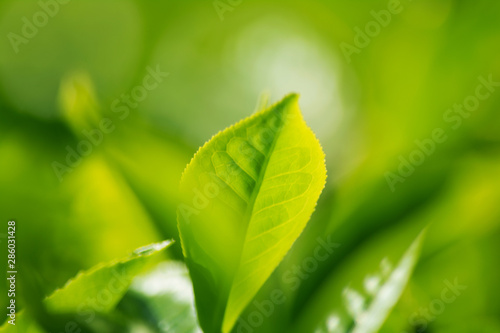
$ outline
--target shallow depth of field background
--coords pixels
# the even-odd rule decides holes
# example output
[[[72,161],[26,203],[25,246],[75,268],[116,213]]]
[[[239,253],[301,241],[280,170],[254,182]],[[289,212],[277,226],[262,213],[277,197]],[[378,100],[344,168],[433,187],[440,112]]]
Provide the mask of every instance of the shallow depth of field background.
[[[167,238],[176,238],[176,197],[181,173],[199,146],[220,130],[253,113],[267,96],[271,104],[290,92],[298,92],[304,117],[324,147],[329,180],[309,225],[258,297],[263,298],[290,268],[310,256],[320,235],[341,244],[334,254],[300,282],[298,290],[287,290],[288,303],[276,309],[260,330],[274,332],[297,325],[312,326],[343,305],[341,294],[346,285],[361,290],[364,276],[377,272],[381,260],[387,257],[394,265],[422,228],[429,226],[419,263],[406,290],[384,326],[382,332],[500,332],[500,267],[500,87],[493,88],[470,115],[447,122],[444,117],[448,109],[474,95],[482,77],[500,82],[500,3],[495,1],[427,0],[401,1],[402,11],[347,60],[340,47],[343,42],[354,45],[355,27],[362,29],[375,18],[369,12],[387,9],[387,1],[337,1],[245,0],[223,13],[223,21],[210,0],[196,1],[70,1],[15,52],[7,34],[22,34],[23,17],[31,18],[41,8],[35,1],[3,0],[0,4],[0,238],[3,254],[8,219],[17,221],[19,283],[37,287],[38,297],[19,289],[18,301],[22,304],[51,293],[80,270],[123,256],[140,246]],[[67,147],[75,150],[85,137],[81,131],[98,128],[103,118],[111,119],[113,130],[59,180],[52,162],[66,165]],[[391,189],[386,179],[388,171],[396,176],[402,159],[407,160],[436,129],[442,129],[448,139],[434,147],[419,166]],[[129,105],[117,100],[141,84],[150,70],[170,73],[141,100]],[[425,317],[422,313],[440,298],[447,281],[456,281],[468,288],[444,308]],[[183,260],[179,243],[169,252],[167,260]],[[6,306],[6,284],[1,284],[0,306]],[[6,255],[2,255],[0,267],[4,275]],[[113,105],[123,107],[121,112],[113,112]],[[219,233],[214,220],[214,237]]]

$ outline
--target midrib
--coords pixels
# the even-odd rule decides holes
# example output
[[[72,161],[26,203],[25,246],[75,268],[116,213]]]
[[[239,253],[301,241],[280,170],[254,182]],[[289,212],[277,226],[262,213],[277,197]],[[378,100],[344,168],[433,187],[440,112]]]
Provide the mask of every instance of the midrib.
[[[284,124],[283,116],[281,114],[280,125],[274,136],[267,154],[265,156],[263,164],[250,199],[244,215],[244,220],[246,223],[244,242],[239,255],[238,265],[236,269],[232,278],[231,284],[225,302],[224,308],[228,307],[227,306],[233,283],[239,268],[239,263],[240,263],[247,237],[247,233],[252,214],[256,199],[260,191],[269,162],[285,123]],[[224,315],[225,317],[226,308],[224,311]],[[285,103],[282,107],[286,107]],[[283,114],[286,111],[282,110]],[[224,320],[224,316],[222,319]]]

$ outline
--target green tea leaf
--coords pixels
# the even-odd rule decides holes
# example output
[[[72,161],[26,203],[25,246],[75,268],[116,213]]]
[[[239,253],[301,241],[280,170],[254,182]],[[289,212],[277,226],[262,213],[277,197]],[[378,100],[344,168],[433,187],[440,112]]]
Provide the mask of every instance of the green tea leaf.
[[[78,313],[77,320],[87,323],[92,322],[98,313],[106,313],[112,310],[120,300],[128,289],[133,279],[151,260],[157,254],[172,244],[171,240],[153,244],[138,249],[129,257],[120,260],[98,265],[87,271],[80,272],[76,277],[68,281],[65,286],[57,290],[43,301],[45,308],[49,314],[59,314]],[[16,328],[26,332],[43,332],[31,317],[29,312],[21,311],[16,316],[16,327],[6,322],[0,332],[17,332]]]
[[[314,210],[316,203],[325,184],[326,174],[323,151],[312,131],[306,126],[299,109],[297,95],[289,95],[279,103],[244,120],[216,135],[200,149],[185,170],[181,182],[182,201],[178,210],[178,223],[183,249],[193,282],[199,319],[204,332],[229,332],[242,312],[283,258],[304,228]]]

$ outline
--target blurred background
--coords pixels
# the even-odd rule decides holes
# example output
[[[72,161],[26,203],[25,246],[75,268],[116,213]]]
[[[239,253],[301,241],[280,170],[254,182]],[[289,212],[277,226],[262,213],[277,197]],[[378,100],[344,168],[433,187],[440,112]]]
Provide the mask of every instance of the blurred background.
[[[500,332],[500,204],[500,2],[454,0],[348,1],[178,0],[32,1],[4,0],[0,1],[0,238],[2,253],[6,253],[7,220],[17,222],[17,257],[20,283],[36,286],[37,294],[19,288],[18,302],[21,307],[54,291],[82,269],[126,255],[139,246],[169,238],[178,239],[176,224],[177,189],[182,171],[199,146],[221,130],[290,92],[298,92],[304,117],[324,147],[329,180],[308,226],[256,299],[265,299],[277,286],[285,291],[288,302],[278,307],[255,332],[310,332],[345,306],[342,294],[346,285],[361,290],[364,278],[377,272],[384,257],[394,265],[422,229],[429,226],[417,267],[401,298],[382,328],[382,332]],[[312,254],[320,236],[341,246],[293,289],[281,277]],[[142,311],[135,320],[152,331],[172,332],[150,318],[165,317],[166,305],[157,313]],[[456,281],[467,288],[441,310],[436,304],[447,284]],[[153,309],[151,298],[127,294],[116,311],[126,313],[132,306]],[[177,242],[165,258],[183,271],[181,248]],[[2,309],[7,303],[5,283],[0,285]],[[433,138],[436,130],[441,133],[439,142]],[[2,277],[6,263],[1,259]]]

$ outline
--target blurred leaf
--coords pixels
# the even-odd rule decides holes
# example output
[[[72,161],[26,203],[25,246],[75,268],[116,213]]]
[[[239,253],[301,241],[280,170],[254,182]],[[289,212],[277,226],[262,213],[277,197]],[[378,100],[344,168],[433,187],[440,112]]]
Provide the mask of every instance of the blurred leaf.
[[[127,289],[133,278],[149,261],[151,256],[158,253],[171,245],[172,241],[163,241],[165,242],[152,244],[138,249],[128,258],[119,261],[97,266],[85,272],[79,274],[62,288],[55,292],[45,300],[48,310],[55,312],[60,311],[71,311],[78,310],[82,303],[88,299],[89,295],[96,295],[104,290],[109,289],[113,297],[102,305],[100,312],[106,312],[113,308]],[[122,286],[112,286],[112,282],[116,282]]]
[[[64,286],[57,290],[43,301],[43,305],[49,314],[77,313],[86,324],[93,321],[97,313],[106,313],[113,309],[129,287],[134,277],[149,263],[154,256],[171,245],[172,241],[163,241],[165,242],[152,244],[138,249],[130,256],[120,260],[98,265],[87,271],[81,272]],[[16,314],[16,326],[7,323],[1,328],[0,332],[17,332],[16,327],[24,327],[28,333],[37,329],[31,328],[33,321],[31,314],[23,311]]]
[[[330,315],[327,321],[320,326],[317,331],[330,333],[337,332],[368,333],[377,332],[380,328],[399,299],[407,284],[418,260],[420,250],[425,234],[425,229],[419,235],[413,242],[401,259],[398,265],[393,270],[387,259],[382,260],[380,267],[380,273],[376,275],[369,275],[365,277],[364,286],[367,297],[348,287],[344,289],[344,299],[347,312],[354,322],[350,325],[342,322],[341,317],[334,314]],[[381,284],[380,285],[380,281],[385,281]],[[335,321],[335,325],[331,324]]]
[[[186,169],[181,182],[181,190],[184,197],[178,211],[179,228],[184,252],[193,281],[200,323],[206,332],[230,331],[241,313],[281,261],[304,228],[313,211],[326,179],[324,155],[316,138],[303,120],[298,107],[296,95],[290,95],[279,103],[221,132],[200,149]]]
[[[191,282],[187,268],[182,262],[169,261],[160,264],[151,272],[143,276],[140,276],[135,279],[129,291],[117,308],[130,317],[134,317],[149,326],[152,332],[165,332],[202,333],[198,325],[194,303],[194,296]]]
[[[386,282],[380,288],[374,297],[366,311],[365,310],[357,320],[352,333],[369,333],[378,331],[401,295],[409,279],[418,260],[419,252],[423,241],[425,230],[417,238],[406,252],[396,268],[392,272]],[[384,265],[382,268],[384,272]]]
[[[144,123],[139,119],[135,119],[134,123],[120,124],[116,131],[115,136],[110,137],[105,148],[109,161],[123,176],[139,201],[147,212],[152,224],[157,228],[162,238],[171,238],[179,240],[176,216],[179,190],[178,185],[183,171],[192,156],[194,149],[182,145],[174,138],[164,134],[153,127]],[[179,259],[183,259],[180,244],[174,244],[175,254],[172,250],[168,252],[174,255]],[[127,139],[134,136],[134,140]]]
[[[99,109],[100,108],[92,81],[88,73],[81,71],[80,72],[70,73],[62,80],[58,98],[61,111],[65,119],[76,135],[82,136],[82,130],[97,127],[101,117]]]

